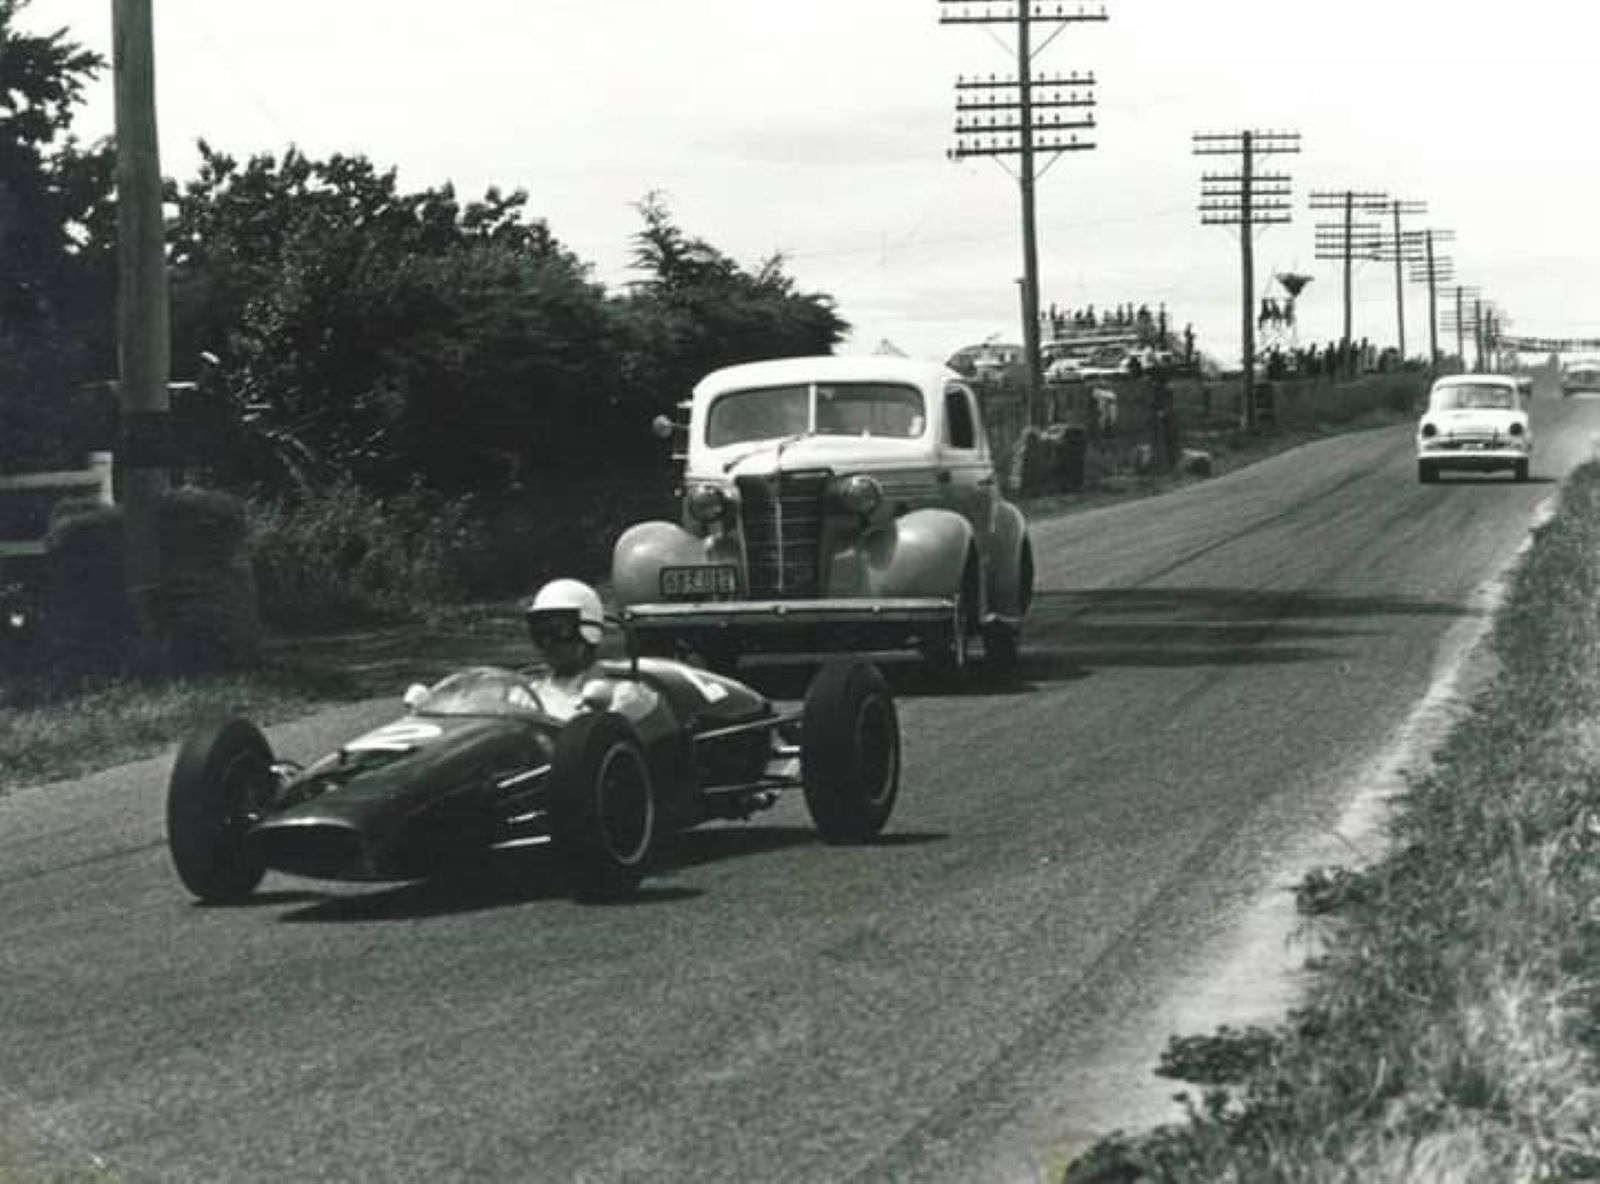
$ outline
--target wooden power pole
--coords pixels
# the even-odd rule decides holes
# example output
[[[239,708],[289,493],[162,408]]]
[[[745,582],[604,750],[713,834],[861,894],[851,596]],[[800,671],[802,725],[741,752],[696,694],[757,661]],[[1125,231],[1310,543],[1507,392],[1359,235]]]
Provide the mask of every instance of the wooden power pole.
[[[1315,224],[1315,258],[1340,261],[1343,269],[1343,344],[1348,357],[1353,340],[1353,262],[1369,257],[1377,246],[1378,223],[1366,220],[1356,221],[1355,212],[1383,199],[1382,193],[1347,190],[1317,191],[1310,194],[1310,209],[1340,211],[1343,217],[1338,222],[1320,222]]]
[[[1254,160],[1256,156],[1300,152],[1300,132],[1243,131],[1193,134],[1193,150],[1195,155],[1227,155],[1239,158],[1238,173],[1203,173],[1202,180],[1201,222],[1206,225],[1238,226],[1240,232],[1242,283],[1242,328],[1243,424],[1250,432],[1258,427],[1255,382],[1254,230],[1258,226],[1286,223],[1290,220],[1290,177],[1285,173],[1257,173]]]
[[[164,625],[156,601],[162,571],[156,516],[171,462],[168,393],[170,345],[158,139],[155,106],[152,0],[112,0],[119,280],[118,293],[119,389],[122,430],[118,448],[119,494],[125,522],[127,591],[136,630],[134,661],[145,670],[159,669],[164,660]]]
[[[1429,228],[1421,231],[1408,232],[1408,239],[1419,248],[1412,260],[1412,280],[1426,283],[1428,287],[1430,362],[1430,374],[1437,376],[1439,369],[1438,322],[1439,324],[1437,297],[1439,286],[1454,280],[1453,260],[1436,251],[1437,244],[1454,240],[1454,231]]]
[[[1061,113],[1096,105],[1088,90],[1095,84],[1093,74],[1037,76],[1032,61],[1068,23],[1108,20],[1103,4],[1079,3],[1069,7],[1052,0],[939,0],[941,24],[1010,24],[1016,27],[1016,77],[958,78],[956,145],[948,154],[957,159],[973,156],[1016,157],[1021,203],[1023,251],[1022,301],[1023,343],[1029,388],[1029,423],[1033,422],[1042,382],[1040,340],[1040,292],[1035,200],[1038,155],[1051,154],[1046,170],[1062,152],[1094,148],[1091,140],[1077,134],[1094,128],[1093,116]],[[1035,50],[1032,28],[1046,23],[1060,26]]]

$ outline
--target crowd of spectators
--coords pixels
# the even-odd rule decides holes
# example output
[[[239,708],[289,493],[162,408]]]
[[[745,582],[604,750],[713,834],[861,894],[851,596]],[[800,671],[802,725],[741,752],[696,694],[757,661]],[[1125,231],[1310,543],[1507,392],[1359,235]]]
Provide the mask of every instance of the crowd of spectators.
[[[1107,329],[1133,332],[1143,341],[1163,341],[1167,333],[1167,312],[1164,304],[1160,304],[1153,313],[1148,305],[1129,302],[1098,311],[1093,303],[1077,309],[1063,308],[1053,303],[1041,315],[1040,319],[1053,336],[1062,336],[1073,330]]]
[[[1331,341],[1320,347],[1314,343],[1307,346],[1286,349],[1275,346],[1268,350],[1262,358],[1266,378],[1279,379],[1292,377],[1333,379],[1375,372],[1385,372],[1400,368],[1399,352],[1391,347],[1380,350],[1365,337],[1357,341]]]

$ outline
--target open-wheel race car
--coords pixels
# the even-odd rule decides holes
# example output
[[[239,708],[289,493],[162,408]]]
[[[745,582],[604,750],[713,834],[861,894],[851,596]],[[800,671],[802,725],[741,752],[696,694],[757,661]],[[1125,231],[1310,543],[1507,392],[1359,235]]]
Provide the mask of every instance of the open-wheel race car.
[[[202,902],[230,902],[249,897],[269,869],[307,877],[341,880],[414,880],[475,863],[489,849],[544,845],[579,899],[611,899],[633,892],[650,866],[659,835],[716,819],[744,819],[775,804],[784,790],[799,788],[824,842],[868,841],[886,825],[899,790],[900,742],[896,704],[878,669],[866,660],[841,659],[821,666],[800,704],[781,706],[739,682],[671,660],[636,656],[598,663],[599,677],[583,684],[581,707],[565,719],[551,713],[532,674],[496,667],[473,667],[405,693],[406,714],[303,767],[276,758],[260,729],[240,717],[197,731],[181,743],[169,781],[167,820],[170,853],[182,883]]]

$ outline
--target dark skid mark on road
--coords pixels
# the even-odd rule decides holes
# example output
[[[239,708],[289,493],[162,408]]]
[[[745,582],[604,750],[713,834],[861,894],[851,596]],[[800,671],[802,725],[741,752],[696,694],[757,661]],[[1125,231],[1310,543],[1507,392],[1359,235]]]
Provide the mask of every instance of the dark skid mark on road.
[[[1335,495],[1351,485],[1370,478],[1370,473],[1358,469],[1328,486],[1287,504],[1276,512],[1250,522],[1223,536],[1177,557],[1145,575],[1144,582],[1151,583],[1237,541],[1248,537],[1264,528],[1290,520],[1307,508]]]
[[[1031,615],[1037,626],[1054,629],[1068,641],[1064,650],[1024,649],[1021,667],[1024,678],[1035,682],[1108,667],[1173,667],[1266,665],[1335,660],[1343,656],[1341,650],[1304,643],[1356,638],[1372,630],[1338,627],[1329,622],[1404,615],[1461,616],[1470,611],[1450,603],[1402,597],[1337,596],[1319,593],[1237,588],[1135,588],[1043,593],[1036,598]]]
[[[500,852],[482,865],[426,879],[376,887],[369,891],[311,897],[312,903],[279,917],[285,923],[323,923],[415,920],[569,899],[571,893],[548,852],[538,849]],[[747,826],[738,823],[666,835],[661,837],[654,871],[634,897],[621,903],[621,907],[686,901],[703,895],[703,890],[669,883],[672,874],[703,865],[821,843],[814,829],[799,827]],[[918,846],[947,839],[941,832],[895,832],[863,846],[879,849]],[[310,893],[279,893],[277,903],[304,903]]]
[[[134,845],[114,848],[82,858],[30,869],[14,875],[0,877],[0,887],[17,884],[26,884],[84,869],[117,862],[131,856],[139,856],[154,850],[165,849],[167,845],[164,838]]]
[[[1466,615],[1473,611],[1455,603],[1407,597],[1353,596],[1254,588],[1196,587],[1165,588],[1137,587],[1039,593],[1031,610],[1047,619],[1069,619],[1091,612],[1098,614],[1163,614],[1188,613],[1204,620],[1231,619],[1245,621],[1261,618],[1348,618],[1401,615]]]

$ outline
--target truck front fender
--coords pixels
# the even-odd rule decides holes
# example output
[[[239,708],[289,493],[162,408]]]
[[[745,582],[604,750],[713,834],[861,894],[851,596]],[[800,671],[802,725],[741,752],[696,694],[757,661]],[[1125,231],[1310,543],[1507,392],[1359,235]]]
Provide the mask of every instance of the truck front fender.
[[[1001,502],[997,509],[989,563],[988,612],[1020,622],[1027,612],[1033,595],[1034,567],[1031,542],[1023,512],[1013,503]]]
[[[968,556],[973,550],[974,531],[966,518],[953,511],[933,508],[912,511],[869,533],[861,541],[858,554],[860,595],[885,598],[914,597],[955,597],[959,591]]]
[[[700,537],[674,523],[658,520],[635,524],[623,532],[614,545],[611,568],[613,592],[618,607],[660,601],[660,571],[665,566],[689,566],[713,563],[741,564],[742,558],[737,544],[732,538],[718,534]]]

